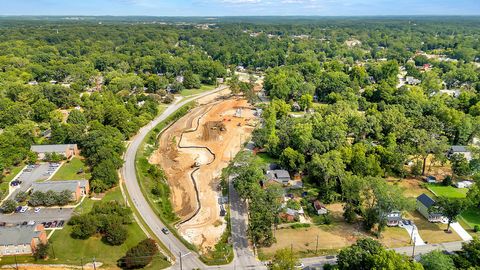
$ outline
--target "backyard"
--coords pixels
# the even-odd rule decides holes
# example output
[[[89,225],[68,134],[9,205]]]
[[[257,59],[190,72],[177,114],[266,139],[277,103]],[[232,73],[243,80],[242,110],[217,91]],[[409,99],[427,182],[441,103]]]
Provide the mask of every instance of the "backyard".
[[[428,184],[427,187],[434,195],[438,197],[453,198],[465,198],[468,191],[468,189],[466,188],[458,188],[451,186],[444,186],[440,184]]]
[[[471,207],[463,212],[460,216],[460,219],[466,223],[470,228],[471,229],[473,229],[475,226],[476,225],[480,226],[480,208],[476,207]]]

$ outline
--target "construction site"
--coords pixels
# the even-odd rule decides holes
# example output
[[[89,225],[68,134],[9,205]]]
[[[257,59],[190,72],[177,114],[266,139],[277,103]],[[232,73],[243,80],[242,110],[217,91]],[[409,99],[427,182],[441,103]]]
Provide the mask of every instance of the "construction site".
[[[211,248],[218,242],[226,227],[226,222],[224,218],[226,205],[221,204],[220,176],[222,171],[250,137],[257,121],[253,114],[254,110],[243,97],[231,96],[228,89],[205,97],[197,101],[198,105],[187,114],[164,131],[159,138],[159,147],[152,155],[149,160],[150,163],[160,165],[166,173],[171,191],[171,199],[174,210],[180,220],[176,225],[179,232],[186,240],[204,250]]]

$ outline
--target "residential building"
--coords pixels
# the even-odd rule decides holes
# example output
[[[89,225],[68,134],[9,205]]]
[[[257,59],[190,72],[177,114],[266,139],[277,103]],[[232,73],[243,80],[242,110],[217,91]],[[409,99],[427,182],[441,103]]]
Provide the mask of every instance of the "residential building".
[[[402,213],[399,211],[393,211],[389,213],[388,213],[386,217],[387,225],[388,226],[398,226],[400,222],[402,219]]]
[[[283,185],[288,185],[288,184],[291,179],[290,175],[289,175],[288,171],[280,169],[276,169],[274,170],[268,170],[266,173],[268,180],[272,180]]]
[[[34,252],[40,243],[46,244],[48,240],[43,225],[39,224],[40,225],[25,225],[13,227],[0,227],[0,256],[10,255],[31,254]]]
[[[415,78],[411,76],[407,76],[405,80],[406,83],[410,85],[417,85],[421,83],[421,80]]]
[[[318,215],[323,215],[328,213],[328,211],[325,205],[323,205],[320,201],[316,200],[313,203],[314,208],[317,212]]]
[[[88,195],[89,191],[89,184],[88,180],[67,180],[65,181],[56,181],[34,182],[32,185],[32,192],[38,191],[45,192],[49,191],[60,192],[67,190],[71,192],[72,196],[72,201],[77,201],[83,196]]]
[[[421,213],[428,221],[433,222],[441,222],[443,218],[443,216],[441,213],[437,213],[431,212],[431,208],[434,206],[435,202],[432,198],[425,194],[421,194],[421,195],[417,197],[416,203],[416,207],[417,211]]]
[[[56,145],[32,145],[30,150],[36,153],[37,153],[39,159],[45,159],[46,154],[50,154],[55,153],[63,156],[68,159],[74,156],[79,154],[79,150],[78,149],[77,144],[58,144]]]
[[[472,155],[471,151],[468,150],[466,146],[458,145],[452,145],[447,153],[447,157],[451,158],[450,157],[455,154],[463,155],[467,161],[470,161],[472,159]]]
[[[464,181],[460,181],[454,184],[458,188],[469,188],[473,186],[474,182],[466,180]]]
[[[427,176],[425,179],[426,182],[429,183],[433,184],[437,183],[437,181],[436,177],[432,176]]]

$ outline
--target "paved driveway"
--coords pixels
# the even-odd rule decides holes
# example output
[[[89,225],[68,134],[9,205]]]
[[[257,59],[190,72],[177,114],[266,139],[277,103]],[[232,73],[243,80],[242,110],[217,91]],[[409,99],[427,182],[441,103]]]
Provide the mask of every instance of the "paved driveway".
[[[468,241],[473,240],[473,238],[458,222],[454,222],[452,223],[451,223],[450,227],[461,237],[463,241]]]

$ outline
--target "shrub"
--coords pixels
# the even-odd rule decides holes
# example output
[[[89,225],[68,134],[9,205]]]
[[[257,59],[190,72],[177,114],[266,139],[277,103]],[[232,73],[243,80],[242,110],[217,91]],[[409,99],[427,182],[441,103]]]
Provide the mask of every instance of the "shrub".
[[[15,200],[19,202],[23,202],[27,199],[28,195],[26,192],[22,191],[18,192],[15,196]]]
[[[480,232],[480,225],[475,225],[474,228],[474,232]]]
[[[113,245],[119,245],[123,244],[126,240],[128,235],[128,233],[126,229],[121,223],[113,222],[109,222],[106,227],[105,229],[105,233],[103,238],[106,243]]]
[[[8,199],[3,203],[2,208],[1,207],[3,213],[11,213],[16,210],[17,204],[14,200]]]
[[[48,242],[44,244],[42,243],[40,243],[35,250],[33,254],[33,255],[36,261],[37,260],[42,259],[46,259],[48,256],[48,252],[49,244]]]
[[[143,268],[149,264],[152,260],[154,255],[159,251],[154,240],[148,238],[142,241],[137,245],[128,250],[125,256],[118,260],[118,266],[125,269],[134,269]]]

